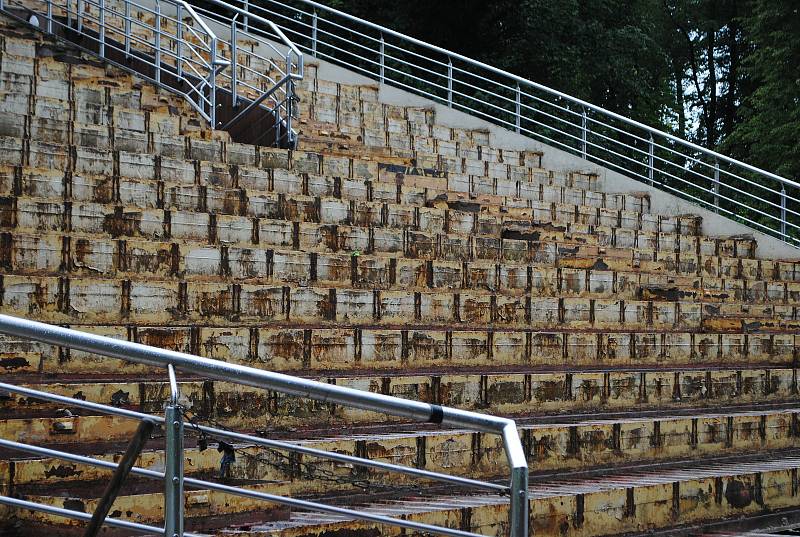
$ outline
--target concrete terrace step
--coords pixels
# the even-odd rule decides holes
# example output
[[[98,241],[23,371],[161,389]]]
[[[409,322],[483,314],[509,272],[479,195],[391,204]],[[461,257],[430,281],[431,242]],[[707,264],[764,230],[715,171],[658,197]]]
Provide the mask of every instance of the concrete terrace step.
[[[664,417],[626,420],[601,420],[521,427],[533,474],[533,485],[554,479],[553,472],[568,467],[587,475],[594,473],[606,477],[609,472],[591,469],[615,466],[614,473],[626,467],[638,473],[650,471],[653,466],[685,464],[698,457],[741,457],[757,451],[796,448],[797,417],[795,412],[752,412],[730,414],[722,413],[692,417]],[[489,480],[503,476],[504,469],[491,464],[502,451],[499,439],[492,437],[456,431],[348,436],[301,442],[307,446],[355,455],[362,454],[373,460],[411,465],[433,471],[448,472],[457,467],[462,475]],[[351,468],[336,463],[314,462],[313,471],[327,471],[341,482],[323,484],[309,480],[290,465],[281,465],[280,457],[241,445],[243,449],[230,477],[243,482],[267,482],[254,487],[280,494],[306,495],[324,493],[328,497],[353,488]],[[53,489],[65,488],[67,498],[89,504],[99,491],[89,483],[101,481],[104,472],[82,467],[79,473],[74,465],[48,460],[19,459],[14,461],[15,472],[6,479],[17,493],[47,503],[66,501],[52,497]],[[219,456],[212,450],[201,451],[190,447],[186,453],[189,475],[214,474]],[[159,512],[160,494],[146,491],[158,486],[137,488],[139,496],[120,496],[118,506],[135,505],[137,501],[152,507],[139,509],[140,513]],[[371,480],[378,488],[389,479],[394,486],[412,484],[411,479],[369,470],[358,480]],[[160,451],[147,451],[140,458],[140,465],[158,468],[164,461]],[[203,515],[209,500],[201,501],[202,491],[187,494],[189,505],[199,508],[191,516]],[[248,502],[218,505],[216,514],[243,512],[253,507]],[[139,514],[137,520],[151,520],[153,515]]]
[[[386,290],[458,289],[496,292],[501,295],[570,296],[662,301],[689,300],[700,303],[746,302],[752,304],[781,304],[796,305],[800,300],[800,282],[764,281],[736,277],[740,268],[725,257],[729,277],[693,276],[670,276],[642,271],[606,270],[591,268],[550,268],[511,262],[474,261],[468,262],[429,261],[389,255],[311,252],[282,248],[264,248],[248,244],[245,235],[252,241],[252,229],[244,228],[237,243],[224,239],[220,245],[207,245],[205,241],[143,241],[105,238],[90,234],[83,235],[46,232],[31,234],[19,231],[0,233],[0,264],[16,275],[91,275],[101,273],[107,277],[159,277],[170,276],[184,280],[223,281],[272,283],[277,282],[316,282],[341,288],[368,288]],[[146,261],[159,251],[162,262],[154,265]]]
[[[358,377],[352,372],[317,376],[317,380],[342,386],[478,411],[514,415],[521,424],[593,418],[599,414],[625,417],[675,413],[708,413],[720,408],[742,411],[761,408],[782,408],[795,399],[798,390],[796,370],[791,368],[695,368],[683,370],[658,369],[654,370],[566,371],[525,373],[503,372],[484,372],[426,373],[422,371],[386,376],[366,372]],[[288,433],[331,434],[326,428],[374,428],[382,423],[398,423],[391,418],[338,406],[302,401],[276,393],[219,382],[181,378],[182,403],[192,412],[230,427]],[[129,435],[132,423],[114,433],[123,420],[76,409],[73,418],[65,420],[60,406],[9,393],[0,402],[6,418],[2,427],[5,433],[20,438],[31,435],[48,442],[69,444],[93,438],[97,441]],[[129,366],[121,366],[102,381],[78,377],[72,379],[43,377],[2,380],[57,394],[148,413],[160,413],[169,396],[168,384],[154,372],[148,372],[152,380]],[[58,423],[72,425],[69,429]]]
[[[610,332],[509,330],[468,328],[402,327],[361,327],[353,328],[312,325],[294,325],[276,322],[264,329],[263,315],[248,322],[198,323],[176,320],[154,323],[107,325],[71,324],[78,330],[199,354],[212,358],[282,371],[382,371],[388,374],[413,367],[423,370],[456,371],[471,368],[512,371],[563,368],[618,368],[694,366],[723,367],[774,365],[791,366],[798,358],[796,354],[800,344],[795,333],[694,333],[675,331]],[[133,374],[151,371],[146,368],[130,366],[120,369],[119,363],[90,357],[79,351],[68,351],[3,335],[2,367],[5,372],[15,374],[41,373],[46,374],[105,374],[119,370]]]
[[[225,327],[269,321],[293,326],[334,324],[354,328],[386,327],[433,328],[468,330],[500,329],[609,331],[661,331],[746,333],[792,332],[800,329],[796,307],[737,303],[720,305],[683,301],[656,301],[608,299],[508,296],[476,291],[385,291],[331,287],[303,282],[299,284],[242,284],[139,278],[55,277],[9,275],[0,281],[3,298],[0,310],[10,315],[25,316],[35,314],[45,322],[154,323],[173,321],[203,325],[218,323]]]

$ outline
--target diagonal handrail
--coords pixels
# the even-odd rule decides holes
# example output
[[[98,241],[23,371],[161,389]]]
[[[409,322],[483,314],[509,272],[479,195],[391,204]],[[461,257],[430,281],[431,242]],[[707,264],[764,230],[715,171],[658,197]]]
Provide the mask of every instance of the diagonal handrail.
[[[164,368],[169,372],[171,394],[164,418],[157,417],[1,383],[0,390],[58,402],[109,414],[139,419],[153,419],[163,425],[166,431],[165,469],[164,473],[134,468],[130,471],[144,476],[147,472],[165,481],[165,530],[169,535],[182,533],[182,503],[180,499],[184,483],[202,486],[248,497],[422,531],[462,537],[477,537],[472,533],[413,522],[352,509],[342,508],[191,479],[183,477],[182,451],[183,421],[177,396],[178,390],[173,368],[205,377],[274,391],[298,397],[387,414],[417,421],[465,428],[475,431],[498,435],[502,438],[510,476],[507,490],[510,497],[509,523],[511,537],[524,537],[528,535],[528,468],[525,453],[515,422],[509,419],[349,388],[135,343],[6,315],[0,315],[0,333],[6,334],[136,363]],[[499,491],[499,487],[462,478],[450,479],[441,474],[399,470],[400,466],[387,463],[362,465],[471,486]],[[270,445],[256,437],[222,431],[221,435],[263,445]],[[292,444],[284,443],[282,448],[298,451]],[[0,440],[0,446],[13,447],[8,440]],[[53,456],[77,456],[54,452]],[[313,454],[333,458],[328,454],[318,453]]]
[[[25,23],[32,21],[27,15],[35,12],[38,28],[61,39],[65,39],[82,49],[184,97],[213,128],[219,128],[218,113],[221,106],[217,99],[218,90],[231,95],[231,106],[236,114],[239,100],[257,101],[258,105],[247,108],[247,112],[258,106],[274,116],[277,130],[285,130],[284,140],[276,135],[272,143],[294,145],[297,136],[291,126],[295,110],[294,82],[303,78],[303,54],[272,21],[256,15],[247,16],[247,23],[242,23],[238,8],[219,0],[207,0],[218,8],[215,13],[181,0],[0,0],[0,11]],[[270,56],[238,46],[238,41],[245,39],[267,43],[265,36],[277,36],[278,47],[269,42],[269,48],[286,61],[283,67]],[[270,66],[279,76],[272,75],[267,71],[245,69],[252,59]],[[283,96],[270,106],[263,101],[279,90]],[[239,70],[246,74],[246,80],[239,80]],[[232,18],[224,13],[237,13]]]
[[[559,91],[496,67],[362,19],[312,0],[298,0],[290,4],[275,0],[263,0],[257,3],[240,0],[249,13],[269,16],[304,51],[387,84],[421,95],[551,145],[675,195],[780,239],[800,248],[800,182],[757,167]]]

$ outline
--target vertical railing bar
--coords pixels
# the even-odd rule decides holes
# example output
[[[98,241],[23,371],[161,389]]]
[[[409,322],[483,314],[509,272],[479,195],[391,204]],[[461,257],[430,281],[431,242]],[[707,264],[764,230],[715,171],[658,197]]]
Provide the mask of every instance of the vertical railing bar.
[[[452,59],[448,56],[448,63],[447,86],[448,90],[447,96],[447,100],[448,106],[452,108],[453,104],[453,68]]]
[[[181,4],[177,4],[176,19],[177,19],[176,34],[176,70],[179,83],[183,78],[183,17],[182,12],[183,8]]]
[[[714,212],[718,214],[720,202],[719,198],[720,184],[720,169],[719,160],[715,159],[713,192],[714,194]]]
[[[47,32],[53,34],[53,13],[52,0],[47,0]]]
[[[83,27],[83,19],[82,15],[83,9],[83,0],[77,0],[76,13],[76,24],[78,33],[82,33]]]
[[[317,42],[318,38],[317,34],[318,30],[318,15],[316,11],[314,11],[312,17],[312,44],[311,42],[312,56],[316,57],[317,53]]]
[[[231,22],[231,80],[232,104],[233,108],[238,108],[237,85],[237,70],[236,66],[237,62],[237,25],[236,25],[238,14],[238,12],[233,18]]]
[[[99,54],[101,57],[105,57],[105,0],[99,0],[98,5],[99,14],[98,18],[99,26],[98,33],[99,31]]]
[[[380,56],[379,60],[380,70],[379,76],[381,85],[383,84],[385,79],[384,76],[384,65],[385,59],[384,54],[385,42],[383,34],[381,34],[380,41]]]
[[[130,58],[131,38],[131,6],[129,1],[124,1],[125,25],[125,50],[126,58]]]
[[[587,158],[587,113],[585,107],[582,109],[581,120],[581,150],[582,158],[585,159]]]
[[[515,124],[516,132],[519,133],[521,132],[521,90],[519,84],[516,85],[515,104]]]
[[[249,32],[249,17],[245,15],[243,19],[243,27],[245,32]],[[249,13],[249,0],[244,0],[244,11],[248,13]]]
[[[183,482],[184,459],[183,450],[183,417],[178,398],[179,396],[177,382],[173,366],[169,363],[168,368],[171,396],[165,411],[165,472],[164,483],[165,487],[164,504],[164,537],[183,537],[184,527],[183,505],[184,507]]]
[[[648,175],[650,187],[654,185],[654,140],[651,134],[649,139],[648,150]]]
[[[161,85],[161,12],[160,1],[156,0],[155,5],[155,58],[154,62],[155,66],[155,77],[157,84]]]
[[[210,60],[209,103],[210,109],[209,113],[212,129],[216,129],[216,86],[217,64],[217,37],[210,38]]]
[[[781,234],[783,239],[786,240],[787,238],[787,213],[786,209],[787,201],[787,197],[786,190],[784,185],[782,185],[781,190]]]

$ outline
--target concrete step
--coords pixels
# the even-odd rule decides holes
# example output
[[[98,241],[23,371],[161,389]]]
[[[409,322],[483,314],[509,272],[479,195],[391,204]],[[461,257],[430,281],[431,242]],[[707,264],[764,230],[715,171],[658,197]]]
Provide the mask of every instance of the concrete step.
[[[160,323],[168,320],[205,325],[216,323],[232,326],[266,320],[291,326],[316,325],[336,325],[356,328],[405,326],[409,328],[436,327],[461,330],[512,329],[520,330],[615,331],[626,333],[642,331],[715,332],[738,333],[792,333],[800,329],[796,306],[752,305],[746,303],[704,304],[691,301],[653,301],[564,297],[505,296],[497,293],[474,291],[400,291],[330,287],[312,282],[279,282],[270,284],[192,281],[141,277],[128,278],[20,276],[7,275],[0,282],[3,298],[0,312],[19,316],[37,315],[42,321],[57,323]]]
[[[663,413],[707,413],[718,407],[745,411],[762,408],[780,408],[794,400],[798,391],[796,370],[789,368],[694,368],[683,370],[634,370],[539,372],[462,372],[450,373],[417,371],[384,376],[367,372],[357,375],[353,371],[312,377],[320,381],[372,392],[416,399],[475,411],[513,415],[522,423],[538,424],[577,415],[581,419],[590,419],[598,413],[625,418]],[[342,407],[303,401],[276,393],[221,382],[181,377],[182,403],[192,412],[227,426],[253,430],[291,431],[327,435],[326,429],[359,428],[373,429],[383,422],[398,422],[384,416]],[[3,381],[53,393],[147,413],[160,413],[170,395],[163,371],[136,372],[141,366],[120,366],[101,380],[92,380],[89,365],[95,362],[100,370],[121,362],[95,359],[86,363],[84,376],[69,375],[3,378]],[[96,416],[86,411],[76,411],[66,420],[59,405],[37,401],[27,397],[8,394],[0,402],[5,419],[3,427],[9,438],[31,434],[49,442],[68,443],[116,438],[118,434],[129,435],[132,423],[112,417]],[[124,429],[114,432],[121,422],[129,423]]]
[[[644,465],[634,468],[621,468],[584,476],[532,478],[530,489],[531,527],[537,535],[581,536],[618,534],[669,528],[678,524],[694,524],[740,517],[751,517],[793,509],[796,499],[796,471],[800,464],[797,451],[768,453],[749,458],[705,459],[667,465]],[[348,505],[373,513],[395,516],[422,522],[443,524],[485,534],[504,533],[508,507],[507,498],[488,494],[445,492],[433,488],[404,494],[391,499],[378,497],[371,499],[352,495]],[[336,516],[299,512],[292,512],[287,519],[277,520],[274,513],[224,530],[217,530],[214,534],[243,536],[284,535],[300,536],[347,531],[352,535],[401,535],[401,531]],[[264,509],[262,504],[230,498],[206,491],[188,492],[189,514],[199,517],[213,515],[218,522],[222,515]],[[139,517],[136,520],[151,520],[159,518],[158,495],[137,495],[120,498],[121,516]],[[50,496],[30,496],[29,499],[63,505],[83,504],[87,511],[93,508],[93,500],[54,498]],[[34,525],[45,524],[63,528],[63,521],[21,512],[20,516]],[[145,506],[151,506],[144,515],[124,512],[134,506],[140,514]],[[264,486],[249,484],[248,488],[265,490]]]
[[[428,291],[432,289],[492,291],[502,296],[513,296],[611,298],[660,302],[689,301],[702,304],[742,303],[796,306],[800,301],[800,282],[750,280],[736,277],[672,276],[641,271],[605,270],[590,268],[550,268],[512,262],[473,261],[469,262],[428,261],[391,255],[313,252],[252,246],[253,221],[244,220],[250,228],[237,225],[239,221],[222,221],[218,218],[215,232],[223,244],[210,246],[206,241],[148,241],[104,238],[89,234],[49,232],[29,233],[22,231],[0,232],[0,263],[13,275],[72,275],[77,276],[102,274],[106,277],[155,278],[174,277],[183,280],[272,283],[313,282],[339,288],[364,288],[388,290]],[[738,266],[725,262],[730,275],[738,274]],[[160,263],[148,262],[155,257]]]

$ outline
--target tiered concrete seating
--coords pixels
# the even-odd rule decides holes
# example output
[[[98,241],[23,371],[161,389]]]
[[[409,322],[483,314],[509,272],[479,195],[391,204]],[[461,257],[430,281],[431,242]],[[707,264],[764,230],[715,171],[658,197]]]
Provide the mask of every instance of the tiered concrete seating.
[[[605,535],[671,527],[788,508],[797,502],[797,357],[799,343],[800,261],[758,259],[752,237],[706,237],[698,216],[655,214],[645,194],[603,192],[596,176],[583,170],[550,169],[547,154],[492,146],[487,132],[441,127],[430,109],[381,104],[375,87],[342,85],[317,78],[311,65],[301,86],[300,148],[292,151],[237,144],[206,126],[185,102],[117,69],[98,66],[74,51],[5,27],[0,62],[0,311],[124,339],[378,392],[518,418],[532,470],[532,525],[540,535]],[[381,460],[486,479],[502,477],[498,440],[487,435],[435,430],[333,405],[305,402],[227,383],[181,376],[182,402],[199,423],[211,423]],[[480,532],[502,531],[504,500],[373,473],[243,445],[229,480],[258,490],[324,499]],[[0,335],[0,380],[144,412],[160,413],[169,394],[165,372]],[[136,423],[15,397],[0,398],[0,436],[112,458],[122,450]],[[187,493],[188,526],[227,535],[376,534],[371,525],[293,512],[203,490]],[[0,487],[38,501],[91,511],[102,489],[102,471],[3,452]],[[115,506],[117,517],[156,523],[163,514],[160,484],[132,479]],[[15,511],[3,531],[78,534],[79,527],[50,516]],[[186,455],[187,473],[214,478],[220,460],[216,449],[202,450],[190,439]],[[161,445],[152,441],[138,464],[155,468],[164,463]]]

